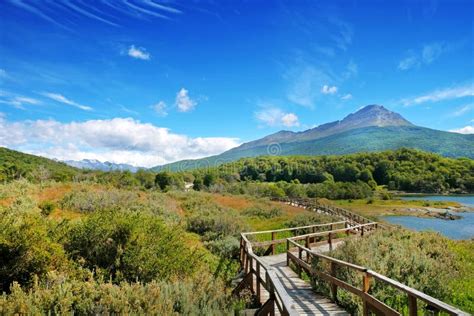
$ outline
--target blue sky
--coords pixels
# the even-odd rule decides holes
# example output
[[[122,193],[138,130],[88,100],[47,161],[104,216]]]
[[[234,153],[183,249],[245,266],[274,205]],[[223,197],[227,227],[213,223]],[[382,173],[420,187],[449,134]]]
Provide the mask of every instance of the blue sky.
[[[401,114],[413,123],[435,129],[474,133],[474,1],[241,1],[165,1],[151,0],[53,1],[5,0],[0,3],[0,145],[59,159],[78,159],[89,158],[149,166],[187,158],[196,158],[222,152],[240,143],[258,138],[282,129],[301,130],[341,118],[367,104],[381,104]]]

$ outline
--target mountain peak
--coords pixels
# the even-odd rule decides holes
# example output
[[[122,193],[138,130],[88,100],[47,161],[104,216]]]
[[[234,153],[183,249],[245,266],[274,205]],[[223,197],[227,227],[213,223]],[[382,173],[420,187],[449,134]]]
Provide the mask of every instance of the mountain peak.
[[[414,125],[399,114],[391,111],[381,105],[373,104],[372,105],[368,105],[360,109],[354,113],[350,114],[343,119],[340,123],[350,126],[355,127],[362,126],[360,127],[373,126],[383,127],[386,126],[409,126]]]

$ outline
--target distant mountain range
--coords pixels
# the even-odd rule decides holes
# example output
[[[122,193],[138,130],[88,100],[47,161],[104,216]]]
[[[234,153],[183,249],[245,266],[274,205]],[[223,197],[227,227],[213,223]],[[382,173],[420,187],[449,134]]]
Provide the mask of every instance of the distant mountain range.
[[[368,105],[354,113],[350,114],[340,121],[330,122],[302,132],[282,131],[272,134],[260,139],[246,143],[215,156],[193,160],[185,160],[152,168],[155,171],[164,170],[183,170],[218,165],[222,163],[236,160],[245,157],[252,157],[262,155],[325,155],[397,149],[402,147],[413,148],[436,153],[449,157],[463,157],[474,158],[474,134],[467,135],[431,129],[414,125],[399,114],[391,111],[380,105]]]
[[[146,169],[144,168],[138,167],[127,164],[118,164],[106,161],[107,162],[102,162],[97,160],[91,159],[84,159],[79,161],[69,160],[64,161],[67,165],[78,168],[83,169],[99,170],[106,171],[128,171],[135,172],[141,169]]]

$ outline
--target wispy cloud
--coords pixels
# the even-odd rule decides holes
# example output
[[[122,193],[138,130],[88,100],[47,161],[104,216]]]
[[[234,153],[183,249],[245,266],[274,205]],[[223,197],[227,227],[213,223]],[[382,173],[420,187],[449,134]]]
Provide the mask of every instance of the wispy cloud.
[[[48,92],[43,92],[42,95],[60,103],[66,104],[72,106],[73,106],[82,110],[88,111],[92,111],[93,109],[92,107],[80,104],[76,102],[71,100],[60,94]]]
[[[447,88],[433,91],[419,96],[408,98],[403,99],[399,102],[405,106],[411,106],[420,104],[428,102],[435,102],[452,99],[474,96],[474,82],[463,86]]]
[[[196,100],[191,99],[189,95],[189,91],[184,88],[183,88],[176,94],[175,104],[180,112],[188,112],[194,109],[194,108],[197,104]]]
[[[450,130],[450,132],[453,132],[463,134],[474,134],[474,125],[469,125],[461,128],[455,129]]]
[[[474,109],[474,103],[470,103],[472,104],[469,104],[462,106],[455,110],[452,114],[452,116],[456,117],[461,116],[468,113],[472,110]]]
[[[352,94],[349,93],[344,95],[340,98],[343,100],[349,100],[353,98]]]
[[[80,6],[68,1],[64,1],[66,2],[60,2],[65,5],[74,11],[77,12],[82,15],[90,18],[107,24],[113,26],[117,26],[119,25],[115,23],[110,21],[80,7]]]
[[[182,11],[173,7],[169,4],[162,4],[152,0],[142,0],[137,2],[133,2],[128,0],[102,0],[101,2],[107,6],[105,8],[89,6],[87,1],[46,1],[40,2],[29,0],[6,0],[11,4],[36,16],[48,22],[67,30],[72,30],[67,25],[71,23],[65,19],[63,15],[59,13],[58,6],[62,9],[85,17],[115,27],[120,25],[109,18],[110,16],[120,21],[120,17],[116,14],[125,14],[136,19],[145,19],[148,17],[153,17],[163,19],[169,19],[174,15],[182,13]]]
[[[277,126],[294,127],[300,125],[297,115],[293,113],[285,112],[278,108],[270,107],[272,108],[267,108],[257,112],[255,112],[255,118],[259,121],[263,123],[268,126]]]
[[[133,45],[131,45],[128,50],[127,54],[131,57],[137,59],[145,60],[149,60],[151,57],[151,55],[147,52],[145,48],[140,47],[136,47]]]
[[[159,101],[159,102],[153,105],[152,106],[153,109],[158,116],[164,117],[168,115],[167,110],[167,106],[165,102],[163,101]]]
[[[338,89],[336,86],[332,86],[324,85],[323,86],[321,89],[321,93],[326,94],[333,94],[337,93]]]
[[[0,91],[0,103],[10,105],[18,109],[26,109],[25,107],[29,105],[39,105],[43,103],[41,101],[34,98],[24,96],[20,95],[16,95],[12,93],[4,91]]]
[[[449,43],[441,41],[423,45],[420,50],[411,50],[407,51],[406,56],[400,61],[397,68],[403,71],[419,67],[422,65],[428,65],[432,63],[440,57],[440,56],[455,50],[463,46],[465,42],[459,42]]]
[[[36,16],[57,26],[61,28],[70,30],[69,28],[58,22],[45,13],[44,13],[42,9],[40,9],[43,5],[41,4],[40,8],[38,8],[22,0],[9,0],[9,2],[18,7],[22,9],[31,13]]]
[[[286,96],[289,101],[295,104],[310,108],[313,108],[317,99],[321,96],[321,88],[325,83],[334,81],[332,77],[326,71],[307,62],[300,61],[300,62],[289,68],[285,76],[289,84]]]
[[[419,65],[419,61],[417,55],[416,57],[413,53],[409,53],[409,56],[406,57],[399,62],[398,69],[403,70],[407,70],[418,66]]]

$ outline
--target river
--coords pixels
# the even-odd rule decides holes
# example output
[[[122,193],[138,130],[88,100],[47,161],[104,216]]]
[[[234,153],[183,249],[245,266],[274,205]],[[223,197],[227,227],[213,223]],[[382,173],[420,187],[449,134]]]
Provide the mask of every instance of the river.
[[[425,218],[410,216],[383,216],[382,218],[390,223],[404,226],[404,227],[416,230],[430,230],[437,231],[446,236],[452,239],[467,239],[474,238],[474,212],[466,212],[457,214],[463,217],[458,220],[446,220],[435,218]],[[420,196],[402,196],[399,198],[406,200],[418,200],[441,201],[452,201],[460,203],[467,206],[474,207],[474,195],[451,195],[453,196],[427,195]]]

